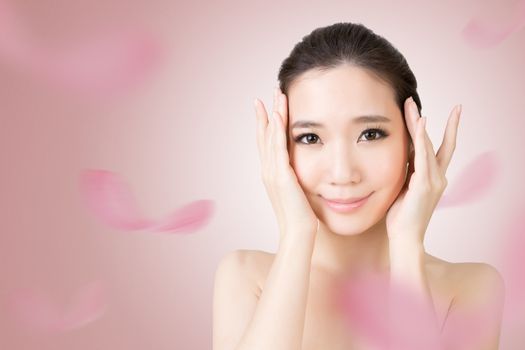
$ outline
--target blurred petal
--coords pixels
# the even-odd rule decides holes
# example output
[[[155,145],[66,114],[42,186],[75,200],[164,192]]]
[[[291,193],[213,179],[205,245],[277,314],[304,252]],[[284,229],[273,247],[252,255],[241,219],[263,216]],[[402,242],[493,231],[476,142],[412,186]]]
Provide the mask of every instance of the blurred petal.
[[[50,80],[58,83],[68,88],[73,88],[86,93],[106,94],[116,90],[120,90],[140,81],[158,63],[161,51],[159,43],[151,36],[139,31],[132,31],[115,30],[106,34],[83,39],[67,48],[60,50],[46,52],[46,59],[45,74]]]
[[[21,71],[26,72],[70,91],[77,91],[85,94],[106,97],[141,82],[145,77],[160,61],[163,51],[160,42],[150,34],[137,28],[128,29],[124,28],[107,29],[103,32],[79,39],[75,43],[68,46],[64,44],[62,48],[52,49],[38,44],[27,32],[13,10],[6,1],[0,0],[0,55]]]
[[[128,186],[122,179],[112,172],[103,170],[87,170],[82,173],[80,181],[81,192],[89,209],[92,211],[95,216],[108,225],[114,228],[124,230],[140,230],[148,228],[152,225],[152,221],[145,218],[137,207],[135,199]]]
[[[22,290],[15,292],[12,296],[10,305],[11,311],[19,322],[35,331],[47,333],[52,333],[61,332],[81,327],[98,319],[104,314],[107,304],[107,298],[103,284],[97,281],[83,287],[76,293],[68,310],[64,311],[63,307],[59,308],[58,303],[54,302],[33,290]]]
[[[36,331],[47,332],[55,332],[59,330],[61,321],[60,316],[60,312],[56,306],[41,294],[34,291],[26,290],[20,290],[12,295],[9,306],[10,310],[14,315],[15,318],[22,324]]]
[[[434,315],[426,315],[417,295],[407,287],[397,284],[390,283],[388,276],[362,275],[347,281],[341,291],[339,300],[351,330],[356,332],[368,340],[370,344],[382,348],[388,348],[392,346],[396,349],[412,350],[427,349],[440,349],[439,342],[447,349],[464,348],[475,348],[480,345],[479,334],[483,334],[489,325],[481,316],[483,311],[485,315],[488,310],[472,310],[468,312],[462,312],[455,319],[454,323],[446,326],[453,331],[448,331],[446,336],[440,336],[437,327],[442,325],[435,325]],[[395,302],[395,310],[403,310],[403,313],[396,313],[394,321],[390,324],[388,318],[389,302]]]
[[[200,201],[195,201],[188,204],[167,217],[151,228],[152,231],[178,233],[191,233],[205,226],[209,221],[214,211],[214,202],[209,200],[198,200]]]
[[[388,306],[387,301],[388,279],[371,275],[369,276],[357,276],[346,282],[341,291],[342,292],[338,299],[346,317],[350,329],[354,330],[375,345],[381,348],[387,348],[388,344],[389,328],[385,312]]]
[[[500,166],[497,158],[494,152],[486,152],[480,155],[463,169],[459,175],[446,190],[436,208],[448,207],[467,203],[479,199],[494,185],[499,172]]]
[[[108,303],[106,290],[102,282],[96,281],[81,288],[74,296],[72,300],[68,311],[61,320],[61,329],[68,330],[79,328],[100,318],[105,313]]]
[[[481,48],[489,48],[495,46],[503,41],[513,33],[521,29],[525,23],[525,1],[521,0],[518,4],[514,12],[514,17],[502,25],[498,25],[475,18],[470,20],[465,26],[462,31],[462,35],[467,42],[474,47]]]
[[[27,37],[27,33],[24,33],[21,25],[13,10],[6,1],[0,0],[0,54],[3,59],[7,59],[15,63],[21,63],[23,62],[27,64],[31,53],[31,48],[28,44]]]
[[[178,233],[189,233],[197,231],[208,223],[214,211],[215,205],[212,200],[200,200],[189,203],[166,217],[157,222],[143,216],[129,187],[120,177],[110,171],[100,170],[87,170],[82,173],[80,182],[81,192],[88,207],[96,217],[106,224],[114,228],[122,230],[150,230],[155,232]]]
[[[525,218],[521,212],[524,206],[520,206],[516,211],[509,221],[509,233],[507,236],[502,254],[503,260],[503,276],[505,283],[505,316],[508,317],[515,326],[525,326],[525,232]]]
[[[471,19],[465,26],[462,31],[462,34],[465,39],[471,46],[479,48],[487,48],[495,46],[504,40],[515,31],[511,23],[504,27],[501,27],[489,24],[476,19]]]
[[[432,328],[425,326],[434,323],[433,315],[424,315],[422,306],[417,302],[416,295],[402,286],[390,283],[388,275],[379,276],[375,275],[364,275],[349,280],[344,289],[343,305],[350,327],[369,340],[373,344],[381,348],[388,348],[409,350],[424,349],[436,349],[438,332],[437,326]],[[403,313],[395,314],[395,321],[391,323],[388,318],[389,302],[396,302],[396,309],[402,309]]]

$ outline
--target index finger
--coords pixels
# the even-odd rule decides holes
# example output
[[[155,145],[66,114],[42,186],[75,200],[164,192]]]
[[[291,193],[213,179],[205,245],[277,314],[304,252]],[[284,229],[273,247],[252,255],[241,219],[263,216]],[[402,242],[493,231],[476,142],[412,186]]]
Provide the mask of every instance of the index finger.
[[[452,157],[454,151],[456,146],[457,133],[462,106],[460,105],[456,106],[449,117],[446,128],[442,143],[436,155],[437,161],[439,165],[445,174],[448,167]]]
[[[264,159],[264,152],[265,148],[264,146],[266,138],[266,130],[268,126],[268,119],[266,111],[262,102],[258,98],[254,98],[254,106],[256,114],[256,118],[257,134],[256,132],[257,140],[257,144],[261,158]]]

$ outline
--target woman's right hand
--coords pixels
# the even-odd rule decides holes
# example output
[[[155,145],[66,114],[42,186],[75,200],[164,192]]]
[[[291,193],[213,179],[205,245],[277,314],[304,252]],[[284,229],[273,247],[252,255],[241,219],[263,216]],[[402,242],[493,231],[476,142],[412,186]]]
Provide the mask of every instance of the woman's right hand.
[[[258,99],[254,100],[257,122],[257,142],[262,165],[262,178],[278,220],[281,240],[285,233],[292,234],[310,234],[314,237],[318,229],[319,222],[306,197],[304,192],[300,186],[295,172],[291,166],[287,146],[288,103],[286,95],[281,92],[279,88],[275,88],[272,116],[268,117],[264,104]]]

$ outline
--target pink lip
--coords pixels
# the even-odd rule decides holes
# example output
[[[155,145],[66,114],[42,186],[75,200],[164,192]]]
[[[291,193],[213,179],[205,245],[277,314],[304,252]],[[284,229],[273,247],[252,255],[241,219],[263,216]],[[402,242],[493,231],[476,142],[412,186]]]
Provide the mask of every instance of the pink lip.
[[[373,192],[365,197],[359,199],[352,198],[345,200],[329,200],[323,197],[322,197],[328,206],[336,211],[341,212],[347,212],[352,211],[364,205]]]

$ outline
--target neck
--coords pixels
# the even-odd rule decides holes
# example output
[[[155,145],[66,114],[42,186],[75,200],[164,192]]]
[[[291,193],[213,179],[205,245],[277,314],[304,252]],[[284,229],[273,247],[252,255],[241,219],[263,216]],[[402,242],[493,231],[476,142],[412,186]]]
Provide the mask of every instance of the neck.
[[[389,270],[389,242],[386,229],[385,217],[383,219],[365,231],[355,235],[342,235],[331,232],[321,221],[316,237],[316,240],[312,257],[312,267],[326,270],[337,275],[349,275],[364,272],[371,272],[382,273]]]

